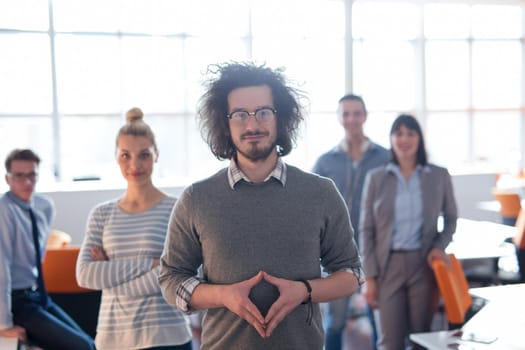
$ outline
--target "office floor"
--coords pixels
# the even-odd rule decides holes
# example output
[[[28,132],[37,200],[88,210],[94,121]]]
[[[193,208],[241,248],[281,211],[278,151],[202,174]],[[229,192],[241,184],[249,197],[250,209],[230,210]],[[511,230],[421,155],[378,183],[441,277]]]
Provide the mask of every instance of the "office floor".
[[[371,329],[370,324],[366,316],[361,316],[354,319],[348,319],[344,335],[343,344],[343,350],[371,350]]]
[[[343,350],[371,350],[371,328],[367,316],[359,316],[361,317],[350,319],[347,322],[343,342]],[[431,330],[443,330],[448,325],[442,313],[435,313],[433,320]]]

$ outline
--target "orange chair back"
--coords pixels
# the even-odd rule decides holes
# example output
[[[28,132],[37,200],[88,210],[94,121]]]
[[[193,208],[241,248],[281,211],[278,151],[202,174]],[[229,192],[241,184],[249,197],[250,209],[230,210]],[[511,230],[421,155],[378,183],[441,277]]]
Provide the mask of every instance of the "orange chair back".
[[[525,209],[521,209],[517,219],[516,222],[515,226],[517,229],[516,235],[513,237],[513,241],[517,247],[521,250],[525,249]]]
[[[80,248],[79,246],[70,246],[62,248],[47,249],[42,265],[43,276],[47,291],[50,293],[79,293],[92,291],[78,286],[76,279],[76,264]]]
[[[468,284],[462,267],[460,263],[456,258],[454,254],[449,254],[450,262],[450,266],[448,269],[444,261],[437,259],[433,260],[432,265],[433,270],[438,286],[441,295],[443,299],[448,322],[454,324],[460,324],[464,323],[466,313],[472,304],[472,298],[468,290]]]
[[[519,194],[515,193],[497,192],[493,192],[493,194],[496,199],[500,204],[500,212],[501,216],[505,217],[509,217],[516,218],[521,210],[521,199]]]

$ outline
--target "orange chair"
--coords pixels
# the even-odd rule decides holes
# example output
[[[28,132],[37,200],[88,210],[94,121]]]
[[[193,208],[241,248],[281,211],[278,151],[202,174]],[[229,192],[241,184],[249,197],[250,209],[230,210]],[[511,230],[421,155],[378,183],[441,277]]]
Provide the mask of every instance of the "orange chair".
[[[515,226],[517,229],[516,235],[512,238],[517,248],[522,250],[525,249],[525,209],[521,209],[519,214],[517,218]]]
[[[77,283],[75,274],[76,264],[80,248],[79,246],[68,246],[70,247],[47,249],[42,265],[43,276],[47,291],[50,293],[74,293],[89,292],[91,290],[80,287]]]
[[[516,247],[516,257],[518,261],[520,275],[519,282],[525,283],[525,209],[522,208],[517,218],[515,226],[517,230],[515,235],[512,239]]]
[[[450,266],[448,269],[445,262],[439,259],[433,260],[432,267],[445,308],[445,310],[449,324],[449,328],[454,328],[459,327],[465,322],[467,313],[472,305],[472,298],[469,293],[469,289],[467,281],[460,263],[456,258],[454,254],[449,254],[450,262]]]
[[[67,246],[63,248],[55,248],[47,249],[42,264],[43,275],[46,288],[53,301],[69,314],[86,333],[94,338],[96,334],[96,329],[101,298],[101,291],[95,291],[80,287],[77,283],[75,269],[80,247],[78,246]]]
[[[502,223],[509,225],[514,225],[521,209],[521,199],[519,194],[511,192],[503,192],[493,191],[493,195],[500,204],[500,214],[502,218]]]

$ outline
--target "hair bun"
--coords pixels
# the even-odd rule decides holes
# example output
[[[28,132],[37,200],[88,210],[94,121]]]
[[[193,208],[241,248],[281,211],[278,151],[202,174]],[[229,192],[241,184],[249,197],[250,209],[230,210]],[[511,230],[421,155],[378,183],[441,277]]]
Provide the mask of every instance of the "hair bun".
[[[126,114],[126,121],[129,123],[141,120],[143,119],[144,115],[141,109],[137,107],[136,107],[129,109]]]

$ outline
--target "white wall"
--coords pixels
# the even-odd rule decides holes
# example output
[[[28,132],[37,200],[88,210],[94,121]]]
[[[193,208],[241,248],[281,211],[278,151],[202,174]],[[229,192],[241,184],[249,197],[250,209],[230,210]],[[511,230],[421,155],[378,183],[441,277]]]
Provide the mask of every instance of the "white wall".
[[[501,218],[498,212],[479,208],[479,202],[484,201],[493,201],[492,189],[495,187],[496,181],[496,173],[487,173],[485,174],[477,174],[455,175],[452,176],[452,180],[456,198],[458,205],[459,216],[470,219],[479,220],[485,220],[497,222],[501,222]]]
[[[92,183],[90,184],[76,184],[76,187],[85,187],[81,189],[73,189],[48,192],[42,192],[53,199],[55,203],[57,212],[53,227],[71,234],[73,239],[72,244],[80,244],[83,239],[88,215],[91,209],[98,203],[111,199],[119,197],[123,192],[123,188],[114,188],[102,190],[98,189],[89,189],[88,185],[92,187],[95,185],[100,186],[100,184]],[[459,211],[459,216],[471,219],[484,220],[499,222],[500,218],[498,213],[478,208],[478,202],[493,200],[491,190],[495,183],[495,174],[485,174],[452,175],[454,189]],[[167,186],[160,188],[169,194],[178,197],[185,186]]]
[[[85,233],[88,216],[91,210],[96,204],[115,198],[117,198],[123,194],[124,190],[120,188],[114,189],[96,190],[66,190],[50,192],[41,192],[41,194],[51,197],[55,203],[56,209],[56,216],[52,227],[68,233],[72,236],[72,244],[81,244]],[[178,197],[184,188],[183,186],[177,186],[175,187],[159,187],[168,194]]]

